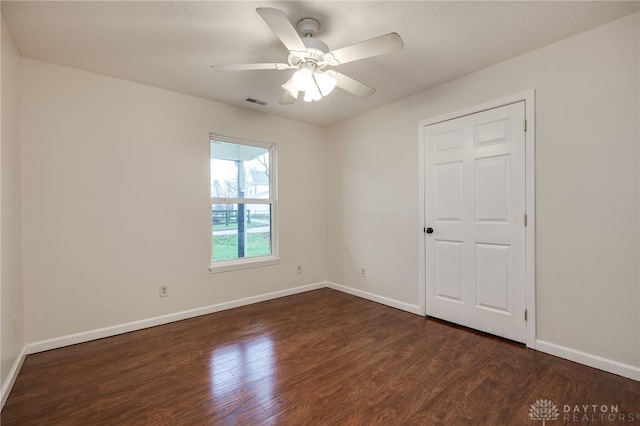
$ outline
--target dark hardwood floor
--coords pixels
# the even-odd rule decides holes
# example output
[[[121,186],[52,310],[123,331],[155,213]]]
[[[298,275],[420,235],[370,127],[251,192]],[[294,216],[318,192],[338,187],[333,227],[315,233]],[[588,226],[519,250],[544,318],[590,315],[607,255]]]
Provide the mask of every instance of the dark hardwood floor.
[[[2,425],[129,425],[156,424],[179,425],[370,425],[374,424],[439,425],[536,425],[546,418],[548,424],[640,424],[640,383],[528,349],[522,345],[432,319],[427,319],[329,289],[322,289],[148,329],[28,356],[2,413]],[[539,420],[529,418],[531,406],[544,399],[557,406],[559,417],[552,422],[553,412],[538,412]],[[565,414],[565,405],[571,407],[571,413]]]

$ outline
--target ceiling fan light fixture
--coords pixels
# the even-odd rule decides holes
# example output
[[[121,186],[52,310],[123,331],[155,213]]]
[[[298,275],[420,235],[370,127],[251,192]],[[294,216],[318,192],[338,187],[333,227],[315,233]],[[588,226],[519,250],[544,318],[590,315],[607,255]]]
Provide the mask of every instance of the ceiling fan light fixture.
[[[304,100],[307,102],[313,102],[321,99],[331,93],[336,86],[337,80],[335,77],[335,71],[329,71],[325,72],[317,69],[315,64],[309,62],[304,64],[299,70],[295,72],[290,81],[292,86],[299,91],[305,92]],[[293,97],[294,93],[292,88],[287,89],[283,84],[283,89],[287,90]]]

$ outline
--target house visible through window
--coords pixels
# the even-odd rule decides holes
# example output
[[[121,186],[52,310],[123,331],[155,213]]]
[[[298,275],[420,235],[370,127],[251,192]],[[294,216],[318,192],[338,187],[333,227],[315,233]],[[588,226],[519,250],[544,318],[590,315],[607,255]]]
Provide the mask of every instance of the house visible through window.
[[[212,241],[211,272],[215,272],[278,263],[277,251],[275,177],[275,144],[245,141],[227,137],[212,135],[210,139],[210,170]]]

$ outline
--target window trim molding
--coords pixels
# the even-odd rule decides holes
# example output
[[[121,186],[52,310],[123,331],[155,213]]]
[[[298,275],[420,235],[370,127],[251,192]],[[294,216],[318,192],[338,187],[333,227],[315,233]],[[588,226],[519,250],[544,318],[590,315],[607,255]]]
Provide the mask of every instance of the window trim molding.
[[[254,257],[231,260],[223,261],[219,261],[209,267],[209,270],[211,274],[245,269],[279,264],[280,260],[280,257],[274,256],[262,256],[260,257]]]
[[[278,201],[277,180],[277,143],[255,141],[213,133],[209,133],[209,142],[214,141],[253,146],[268,149],[269,153],[269,187],[270,199],[236,198],[224,198],[210,197],[210,204],[216,203],[230,203],[235,204],[238,202],[246,204],[270,204],[271,208],[271,254],[267,256],[257,256],[217,261],[213,262],[213,243],[210,244],[210,263],[209,270],[211,274],[273,265],[280,263],[279,250],[278,219],[278,210],[277,205]]]

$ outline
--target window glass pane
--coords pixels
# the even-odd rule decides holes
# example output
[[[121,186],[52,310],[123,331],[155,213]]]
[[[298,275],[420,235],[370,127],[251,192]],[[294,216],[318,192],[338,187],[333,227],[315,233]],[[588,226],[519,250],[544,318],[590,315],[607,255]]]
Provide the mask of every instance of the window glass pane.
[[[247,198],[270,199],[269,176],[270,172],[269,167],[269,149],[260,147],[211,140],[210,145],[211,177],[211,197],[220,198]]]
[[[212,241],[213,245],[212,256],[213,261],[229,260],[247,257],[267,256],[272,254],[271,237],[271,204],[229,204],[213,203],[212,208]]]

